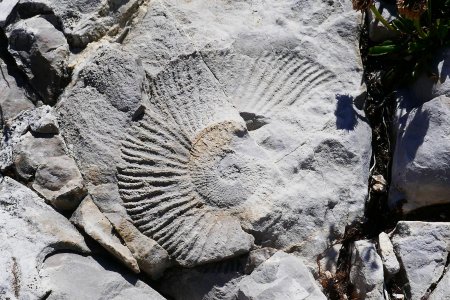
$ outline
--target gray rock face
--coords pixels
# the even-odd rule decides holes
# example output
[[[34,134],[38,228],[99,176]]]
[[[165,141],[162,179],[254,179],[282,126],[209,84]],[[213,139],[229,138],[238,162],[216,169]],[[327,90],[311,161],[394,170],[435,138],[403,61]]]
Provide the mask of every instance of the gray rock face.
[[[42,284],[39,272],[46,257],[56,251],[74,251],[87,254],[89,251],[82,237],[70,222],[47,205],[34,193],[9,177],[4,177],[0,184],[0,249],[2,253],[0,261],[0,298],[5,299],[9,298],[14,299],[41,299],[49,290]]]
[[[44,17],[37,16],[32,18],[20,21],[10,27],[7,32],[9,43],[9,50],[16,60],[17,64],[25,73],[30,81],[31,85],[36,89],[46,104],[54,104],[59,91],[67,76],[67,61],[69,53],[69,48],[63,33],[59,31],[48,21]]]
[[[362,240],[354,242],[352,253],[350,276],[350,282],[355,286],[355,290],[357,297],[356,299],[364,299],[379,300],[384,299],[384,285],[383,264],[381,259],[376,250],[375,244],[367,240]]]
[[[43,278],[43,285],[52,291],[47,299],[52,300],[63,300],[89,299],[108,300],[106,299],[123,300],[129,299],[144,300],[148,299],[155,300],[162,300],[166,299],[143,282],[139,280],[132,274],[128,274],[109,265],[107,261],[95,260],[91,257],[84,257],[79,255],[67,253],[53,255],[46,260],[41,271],[41,275]]]
[[[0,78],[0,125],[2,126],[9,122],[7,121],[11,119],[23,111],[34,108],[33,102],[27,99],[25,92],[20,86],[23,83],[17,79],[9,73],[8,69],[5,63],[0,59],[0,72],[2,75]],[[2,11],[1,7],[0,11]]]
[[[132,15],[145,0],[122,0],[106,1],[96,0],[92,1],[80,0],[66,0],[62,1],[56,0],[20,0],[20,7],[21,13],[25,16],[46,13],[54,13],[62,23],[64,33],[67,37],[72,47],[84,47],[89,43],[99,39],[108,33],[115,34],[119,25],[123,26],[130,19]]]
[[[47,106],[39,108],[25,111],[10,121],[8,127],[9,131],[3,138],[0,149],[0,170],[7,170],[11,168],[20,179],[30,183],[31,187],[36,191],[49,203],[59,210],[74,210],[86,194],[86,190],[83,179],[74,160],[66,154],[67,150],[64,141],[59,134],[58,124],[51,108]]]
[[[238,295],[237,299],[242,300],[258,300],[281,299],[326,299],[317,285],[308,269],[303,263],[301,259],[283,252],[279,251],[253,271],[250,275],[242,279],[238,285]]]
[[[393,207],[405,198],[406,202],[403,206],[403,211],[408,212],[414,209],[436,204],[449,203],[450,195],[450,153],[450,144],[445,137],[449,134],[450,97],[440,96],[420,106],[402,114],[399,120],[392,172],[392,178],[390,194],[390,203]]]
[[[392,242],[396,253],[405,271],[406,276],[409,283],[409,295],[406,296],[411,299],[420,299],[424,296],[432,284],[436,283],[442,275],[445,267],[450,249],[450,223],[443,223],[437,222],[433,223],[421,222],[414,222],[400,221],[397,225],[392,237]]]
[[[73,211],[78,205],[86,194],[86,191],[82,177],[73,159],[65,155],[51,158],[37,168],[32,188],[41,195],[56,208],[60,210],[66,210]]]

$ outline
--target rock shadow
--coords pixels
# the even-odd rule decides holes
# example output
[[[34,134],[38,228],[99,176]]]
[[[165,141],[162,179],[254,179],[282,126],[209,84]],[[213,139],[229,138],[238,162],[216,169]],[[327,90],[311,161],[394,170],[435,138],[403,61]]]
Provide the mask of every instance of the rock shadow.
[[[354,130],[358,123],[358,119],[365,119],[354,109],[354,97],[347,94],[335,94],[336,104],[336,108],[334,113],[336,117],[336,128],[339,130]]]

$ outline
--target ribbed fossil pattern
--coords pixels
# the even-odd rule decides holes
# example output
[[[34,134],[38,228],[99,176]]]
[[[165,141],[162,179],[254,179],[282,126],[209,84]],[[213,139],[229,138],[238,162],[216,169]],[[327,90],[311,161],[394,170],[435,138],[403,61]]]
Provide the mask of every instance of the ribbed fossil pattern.
[[[324,66],[293,51],[270,51],[259,54],[251,54],[245,55],[227,50],[202,53],[205,61],[222,84],[225,91],[241,112],[249,112],[268,117],[280,109],[285,109],[298,101],[303,101],[336,78],[334,74]]]

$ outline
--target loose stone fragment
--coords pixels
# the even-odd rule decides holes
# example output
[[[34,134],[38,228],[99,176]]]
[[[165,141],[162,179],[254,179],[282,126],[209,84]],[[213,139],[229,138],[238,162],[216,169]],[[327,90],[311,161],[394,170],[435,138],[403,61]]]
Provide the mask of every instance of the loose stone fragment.
[[[97,206],[93,203],[91,198],[87,196],[78,207],[70,219],[71,222],[82,229],[87,234],[95,240],[120,261],[135,273],[139,273],[140,270],[136,261],[129,249],[125,246],[121,244],[120,240],[113,232],[113,227],[109,221],[100,211]]]

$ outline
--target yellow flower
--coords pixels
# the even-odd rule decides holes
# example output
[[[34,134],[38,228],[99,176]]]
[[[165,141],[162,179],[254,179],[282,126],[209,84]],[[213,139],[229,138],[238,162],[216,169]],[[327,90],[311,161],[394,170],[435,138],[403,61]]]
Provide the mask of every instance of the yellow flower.
[[[417,0],[413,1],[409,0],[410,1],[401,0],[397,0],[397,6],[399,14],[408,19],[415,20],[416,20],[420,19],[421,15],[427,10],[427,0]]]
[[[363,11],[370,7],[372,5],[373,1],[374,0],[352,0],[353,8],[354,10],[359,11]]]

